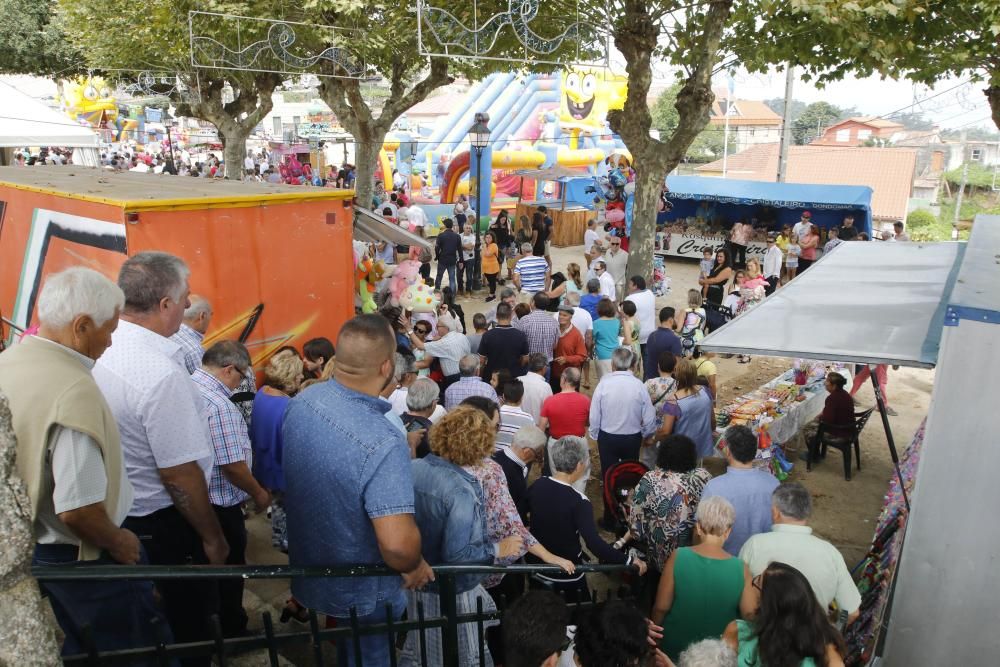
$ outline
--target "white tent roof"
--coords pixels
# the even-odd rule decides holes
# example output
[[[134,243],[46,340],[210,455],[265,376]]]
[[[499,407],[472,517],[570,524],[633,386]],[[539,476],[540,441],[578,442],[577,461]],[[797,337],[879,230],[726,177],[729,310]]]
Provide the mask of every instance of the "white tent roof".
[[[880,243],[848,242],[842,244],[759,305],[703,339],[700,347],[715,352],[793,357],[859,363],[931,367],[935,365],[947,306],[966,247],[964,243]]]
[[[392,244],[423,247],[428,249],[432,247],[430,241],[386,220],[381,216],[368,209],[355,205],[354,209],[356,213],[354,223],[354,237],[361,241],[374,242],[381,240],[385,240]]]
[[[65,147],[86,147],[95,148],[99,146],[99,136],[93,131],[77,124],[69,118],[4,82],[0,81],[0,147],[48,146]]]

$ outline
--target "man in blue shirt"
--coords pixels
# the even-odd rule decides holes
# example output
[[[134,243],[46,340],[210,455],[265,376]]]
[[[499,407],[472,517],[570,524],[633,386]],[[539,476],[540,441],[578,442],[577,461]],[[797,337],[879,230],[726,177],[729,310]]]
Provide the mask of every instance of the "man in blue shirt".
[[[772,493],[779,484],[778,480],[766,471],[753,469],[752,465],[757,451],[757,438],[747,426],[737,425],[726,429],[724,436],[727,452],[728,469],[726,473],[709,481],[702,494],[702,499],[714,496],[725,497],[736,509],[736,518],[730,536],[724,544],[724,549],[730,554],[738,554],[744,543],[753,535],[770,531],[772,524]]]
[[[661,309],[659,313],[659,327],[647,338],[644,360],[644,380],[652,379],[658,376],[658,362],[660,354],[664,352],[670,352],[679,357],[683,356],[680,338],[673,332],[676,327],[675,316],[675,308],[667,306]]]
[[[596,278],[591,278],[586,284],[587,294],[583,295],[580,300],[580,307],[588,312],[591,316],[592,320],[596,320],[600,317],[597,311],[597,305],[602,298],[600,281]]]
[[[421,556],[421,539],[414,517],[414,493],[409,449],[404,434],[383,417],[392,407],[378,396],[393,376],[395,340],[387,320],[376,314],[357,316],[344,325],[337,340],[338,360],[332,380],[308,388],[289,403],[283,427],[286,504],[290,564],[299,566],[336,565],[386,565],[402,574],[402,581],[398,576],[355,578],[294,578],[291,591],[304,606],[348,622],[353,607],[361,624],[385,623],[387,603],[398,619],[406,605],[402,589],[421,589],[434,575]],[[380,634],[359,638],[364,665],[388,665],[388,644]],[[353,641],[339,642],[338,664],[354,664]]]

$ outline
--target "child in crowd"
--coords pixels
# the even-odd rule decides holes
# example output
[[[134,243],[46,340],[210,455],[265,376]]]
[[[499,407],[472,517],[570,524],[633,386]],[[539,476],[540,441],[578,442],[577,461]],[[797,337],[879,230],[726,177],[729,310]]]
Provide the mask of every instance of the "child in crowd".
[[[792,233],[787,249],[786,258],[787,280],[791,280],[795,278],[798,266],[798,260],[802,250],[798,244],[798,237]]]
[[[640,323],[636,315],[637,309],[635,303],[627,300],[622,302],[620,309],[622,313],[622,328],[621,333],[623,340],[622,346],[630,346],[635,355],[634,359],[642,359],[640,348]]]
[[[682,349],[685,356],[689,356],[695,347],[704,336],[707,319],[707,315],[703,305],[703,295],[698,289],[689,289],[687,300],[687,307],[684,312],[680,334]]]
[[[705,247],[703,250],[703,258],[700,262],[700,278],[705,278],[709,276],[714,268],[715,264],[715,251],[710,247]],[[707,285],[702,287],[702,296],[705,296],[707,289]]]

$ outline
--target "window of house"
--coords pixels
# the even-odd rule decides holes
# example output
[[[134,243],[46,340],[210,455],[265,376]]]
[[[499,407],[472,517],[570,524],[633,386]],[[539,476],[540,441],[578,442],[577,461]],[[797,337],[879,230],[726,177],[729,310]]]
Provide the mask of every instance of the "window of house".
[[[755,134],[755,128],[751,128],[749,131],[749,136],[754,136]]]
[[[850,139],[850,129],[841,129],[836,132],[835,138],[837,142],[848,142]]]
[[[858,130],[857,137],[858,141],[864,141],[870,138],[873,132],[869,129]]]
[[[977,148],[973,148],[971,151],[971,161],[982,161],[982,149]]]

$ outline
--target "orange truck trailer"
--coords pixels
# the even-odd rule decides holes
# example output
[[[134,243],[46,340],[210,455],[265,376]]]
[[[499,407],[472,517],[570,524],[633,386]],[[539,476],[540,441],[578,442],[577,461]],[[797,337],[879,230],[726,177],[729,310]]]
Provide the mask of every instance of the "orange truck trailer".
[[[223,338],[244,340],[258,369],[282,345],[300,346],[312,337],[324,336],[334,340],[341,325],[354,314],[355,285],[352,243],[352,190],[254,184],[189,177],[135,173],[111,173],[97,169],[70,167],[0,167],[0,315],[5,320],[0,341],[10,344],[21,330],[37,325],[36,302],[46,276],[78,264],[93,268],[114,280],[125,258],[146,250],[166,251],[185,259],[191,270],[191,290],[210,299],[214,313],[204,345]]]

